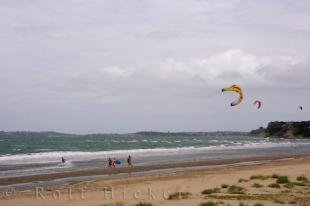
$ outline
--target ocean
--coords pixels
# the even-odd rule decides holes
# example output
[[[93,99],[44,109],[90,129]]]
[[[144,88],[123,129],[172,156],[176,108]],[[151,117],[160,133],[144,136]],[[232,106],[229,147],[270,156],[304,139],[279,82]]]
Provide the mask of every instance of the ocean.
[[[133,134],[116,134],[94,135],[72,135],[60,136],[54,135],[41,137],[33,136],[22,137],[18,136],[0,137],[0,178],[21,176],[39,174],[46,174],[58,172],[103,168],[107,167],[107,159],[110,157],[121,161],[121,166],[126,166],[126,159],[129,154],[132,156],[134,165],[145,165],[176,162],[241,157],[271,156],[274,155],[289,155],[310,154],[310,139],[303,139],[261,138],[249,136],[245,134],[201,133],[197,133],[193,134],[189,133],[172,134],[166,133],[155,134],[149,133],[135,133]],[[67,161],[65,164],[60,163],[63,156]]]

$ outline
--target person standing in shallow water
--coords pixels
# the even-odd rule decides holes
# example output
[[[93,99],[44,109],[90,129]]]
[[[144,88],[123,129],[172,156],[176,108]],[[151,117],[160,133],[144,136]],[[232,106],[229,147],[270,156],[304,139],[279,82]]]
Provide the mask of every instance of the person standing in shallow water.
[[[109,158],[108,161],[108,167],[111,168],[112,168],[113,162],[111,158]]]
[[[133,166],[132,163],[132,158],[130,154],[127,159],[128,167],[132,167]]]

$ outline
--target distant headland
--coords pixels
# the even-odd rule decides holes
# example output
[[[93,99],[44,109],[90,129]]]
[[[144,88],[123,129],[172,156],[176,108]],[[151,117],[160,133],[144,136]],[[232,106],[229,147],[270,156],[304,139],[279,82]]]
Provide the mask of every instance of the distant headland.
[[[282,138],[310,138],[310,121],[302,121],[298,122],[294,121],[289,122],[279,121],[271,121],[273,122],[269,122],[266,128],[261,127],[255,130],[253,130],[248,134],[255,136],[269,137]]]

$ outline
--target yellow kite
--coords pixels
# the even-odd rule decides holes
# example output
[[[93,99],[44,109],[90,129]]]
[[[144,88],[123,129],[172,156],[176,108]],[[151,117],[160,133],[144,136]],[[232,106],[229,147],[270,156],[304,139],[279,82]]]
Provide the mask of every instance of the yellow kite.
[[[239,98],[233,102],[232,101],[231,106],[235,106],[239,104],[240,104],[243,99],[243,95],[242,88],[238,85],[232,85],[229,87],[224,88],[223,87],[222,92],[229,91],[235,92],[239,94]]]

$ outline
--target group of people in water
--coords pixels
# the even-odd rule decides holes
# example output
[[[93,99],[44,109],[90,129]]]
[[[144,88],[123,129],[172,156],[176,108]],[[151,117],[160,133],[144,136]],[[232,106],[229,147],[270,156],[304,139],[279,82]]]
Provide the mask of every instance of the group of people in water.
[[[120,165],[121,163],[121,161],[119,160],[115,160],[115,158],[111,159],[109,156],[108,161],[108,167],[110,168],[114,168],[117,166],[115,165]],[[127,165],[128,167],[132,167],[133,166],[132,163],[132,158],[130,154],[127,159]]]

